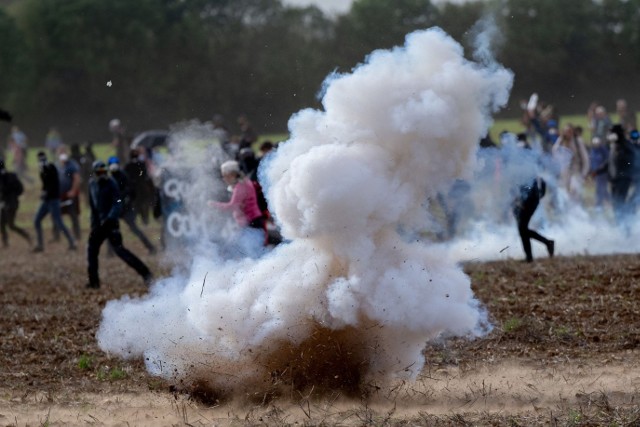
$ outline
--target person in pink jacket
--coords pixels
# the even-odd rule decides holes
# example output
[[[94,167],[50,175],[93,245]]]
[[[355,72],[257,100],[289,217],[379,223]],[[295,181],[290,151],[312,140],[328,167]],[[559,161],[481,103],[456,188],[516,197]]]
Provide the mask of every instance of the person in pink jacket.
[[[222,210],[231,212],[238,226],[243,227],[249,227],[259,229],[266,233],[265,222],[263,215],[258,205],[256,191],[253,182],[243,176],[237,161],[230,160],[225,162],[221,166],[221,173],[224,181],[232,190],[231,198],[228,202],[208,201],[209,206]]]

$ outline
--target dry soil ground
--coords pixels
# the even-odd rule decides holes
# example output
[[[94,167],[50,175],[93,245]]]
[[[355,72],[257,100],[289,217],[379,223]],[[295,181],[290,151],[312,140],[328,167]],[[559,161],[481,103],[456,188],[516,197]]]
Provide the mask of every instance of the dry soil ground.
[[[640,425],[640,359],[640,256],[622,256],[557,258],[529,264],[512,261],[467,264],[463,267],[471,277],[474,291],[489,313],[495,329],[486,337],[472,341],[452,339],[426,345],[427,366],[416,383],[403,383],[374,391],[365,399],[346,398],[340,393],[321,396],[295,393],[264,402],[240,402],[206,403],[174,390],[171,384],[147,374],[141,361],[124,361],[106,356],[97,346],[94,337],[105,302],[126,294],[141,295],[146,291],[141,282],[120,260],[102,257],[102,270],[112,269],[112,275],[99,292],[85,290],[85,262],[83,253],[67,253],[63,244],[50,245],[45,254],[33,254],[13,235],[12,247],[0,251],[0,425],[281,425],[285,424],[328,425]],[[161,257],[142,256],[162,275]],[[125,242],[138,254],[145,253],[137,243],[129,239]]]

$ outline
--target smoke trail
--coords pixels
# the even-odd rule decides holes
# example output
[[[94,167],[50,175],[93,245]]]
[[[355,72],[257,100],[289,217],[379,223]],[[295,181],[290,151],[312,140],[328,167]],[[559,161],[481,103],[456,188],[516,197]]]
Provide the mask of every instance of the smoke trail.
[[[325,84],[323,111],[304,110],[293,116],[289,124],[291,136],[261,169],[271,206],[288,241],[260,258],[228,259],[216,249],[196,253],[187,274],[161,280],[145,298],[113,300],[106,305],[97,338],[101,349],[126,357],[143,357],[151,373],[193,384],[203,382],[213,389],[236,392],[289,380],[295,387],[309,386],[344,387],[372,379],[415,378],[425,362],[421,353],[426,341],[445,334],[472,336],[486,332],[487,323],[470,289],[470,281],[449,255],[415,237],[432,223],[425,210],[430,200],[448,189],[455,179],[472,176],[477,141],[489,129],[491,112],[506,103],[512,80],[511,73],[501,68],[489,68],[464,60],[462,47],[437,28],[408,35],[404,47],[374,52],[350,74],[330,76]]]

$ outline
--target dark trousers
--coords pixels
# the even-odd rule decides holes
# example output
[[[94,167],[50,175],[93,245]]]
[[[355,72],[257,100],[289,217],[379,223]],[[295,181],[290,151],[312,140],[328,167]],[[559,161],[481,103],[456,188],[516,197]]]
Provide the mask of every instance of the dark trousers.
[[[31,243],[31,238],[29,234],[23,229],[19,227],[15,224],[15,220],[18,208],[19,208],[19,203],[18,202],[14,203],[7,203],[0,211],[0,232],[2,239],[3,246],[8,246],[8,235],[7,228],[15,232],[24,238],[29,243]]]
[[[100,247],[105,240],[108,240],[116,255],[132,268],[146,281],[151,275],[150,271],[144,263],[132,253],[123,246],[122,238],[117,221],[108,220],[104,222],[99,226],[92,229],[89,238],[87,252],[88,266],[89,284],[96,287],[100,285],[98,270],[98,258]]]
[[[622,224],[629,216],[629,206],[627,200],[627,198],[631,184],[631,179],[618,179],[611,181],[611,198],[615,219],[618,224]]]
[[[530,239],[536,240],[548,246],[550,245],[550,240],[537,233],[536,231],[529,229],[529,223],[540,201],[534,198],[526,201],[520,206],[514,209],[514,214],[517,220],[518,230],[526,257],[527,261],[532,261],[533,259]]]
[[[137,225],[136,220],[136,212],[132,210],[127,210],[124,214],[122,218],[129,228],[134,235],[139,238],[149,252],[152,253],[156,251],[155,247],[143,232]]]
[[[266,226],[266,222],[263,216],[261,216],[252,220],[248,225],[249,227],[257,229],[262,230],[264,234],[264,245],[266,246],[268,243],[268,238],[269,238]]]

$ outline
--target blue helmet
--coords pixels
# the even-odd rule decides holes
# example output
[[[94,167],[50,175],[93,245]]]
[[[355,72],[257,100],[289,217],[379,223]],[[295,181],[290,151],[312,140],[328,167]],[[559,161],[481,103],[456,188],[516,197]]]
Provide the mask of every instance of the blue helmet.
[[[119,161],[118,157],[114,156],[110,156],[108,160],[108,165],[117,164],[119,164]]]

